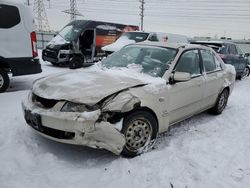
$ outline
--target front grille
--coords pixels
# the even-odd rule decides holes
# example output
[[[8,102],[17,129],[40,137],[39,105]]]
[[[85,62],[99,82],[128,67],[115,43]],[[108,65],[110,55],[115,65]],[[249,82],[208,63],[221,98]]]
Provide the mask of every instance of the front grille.
[[[72,132],[68,132],[55,129],[43,126],[41,126],[38,128],[36,128],[32,126],[34,128],[38,131],[46,135],[59,139],[64,139],[69,140],[74,138],[75,137],[75,133]]]
[[[58,52],[56,51],[48,50],[44,50],[43,53],[44,56],[51,58],[57,58]]]
[[[55,106],[58,101],[59,100],[49,99],[43,98],[38,96],[34,94],[33,95],[33,102],[36,102],[42,105],[42,107],[47,108],[51,108]]]

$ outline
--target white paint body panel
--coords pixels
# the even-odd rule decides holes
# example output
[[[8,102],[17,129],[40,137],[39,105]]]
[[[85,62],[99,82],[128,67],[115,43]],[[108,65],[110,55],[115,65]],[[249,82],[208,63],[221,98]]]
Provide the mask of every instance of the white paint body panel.
[[[32,57],[32,48],[30,32],[34,31],[33,22],[34,22],[32,13],[30,8],[27,6],[23,4],[10,1],[0,0],[0,4],[14,6],[18,8],[21,19],[20,23],[16,25],[13,27],[6,29],[1,29],[0,27],[0,56],[7,58]],[[3,19],[8,19],[7,17],[5,18],[0,18]]]

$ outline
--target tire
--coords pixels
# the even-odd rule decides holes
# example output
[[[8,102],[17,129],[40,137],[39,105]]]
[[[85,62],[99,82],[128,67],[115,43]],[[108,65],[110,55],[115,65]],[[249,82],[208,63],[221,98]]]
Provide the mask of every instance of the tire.
[[[81,68],[82,67],[84,62],[84,58],[79,56],[72,56],[74,57],[70,58],[69,63],[69,67],[70,69],[74,69]]]
[[[126,157],[134,157],[142,153],[146,148],[150,148],[150,146],[152,146],[157,135],[157,122],[153,115],[152,116],[149,112],[143,111],[137,111],[128,115],[124,118],[123,125],[121,132],[125,135],[126,143],[121,154],[122,155]]]
[[[222,113],[226,106],[228,101],[229,93],[228,89],[224,89],[219,96],[216,103],[214,107],[210,109],[210,112],[213,114],[217,115]]]
[[[250,72],[250,68],[248,67],[247,66],[244,70],[243,74],[240,76],[240,80],[242,80],[248,76],[249,76]]]
[[[2,69],[0,69],[0,93],[1,93],[5,91],[6,91],[9,86],[9,81],[10,83],[9,77],[6,71]]]
[[[53,62],[49,62],[54,66],[57,66],[58,68],[59,64]]]

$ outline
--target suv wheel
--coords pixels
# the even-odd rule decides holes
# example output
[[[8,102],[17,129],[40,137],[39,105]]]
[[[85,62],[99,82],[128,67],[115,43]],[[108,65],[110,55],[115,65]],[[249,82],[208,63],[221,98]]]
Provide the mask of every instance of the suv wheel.
[[[240,76],[240,78],[241,80],[247,77],[248,75],[249,77],[250,72],[250,68],[247,66],[244,70],[243,74]]]
[[[9,77],[6,71],[2,69],[0,69],[0,93],[6,91],[7,87],[8,89],[9,83]]]

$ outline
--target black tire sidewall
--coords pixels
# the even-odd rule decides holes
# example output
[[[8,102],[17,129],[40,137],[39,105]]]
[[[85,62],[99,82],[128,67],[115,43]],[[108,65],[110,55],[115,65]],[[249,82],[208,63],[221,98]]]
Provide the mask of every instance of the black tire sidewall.
[[[10,83],[9,78],[9,77],[6,71],[2,69],[0,69],[0,74],[3,78],[3,80],[4,82],[2,87],[0,87],[0,93],[4,92],[5,91],[6,91],[9,86],[9,81]]]
[[[124,134],[126,131],[130,122],[136,120],[134,119],[144,118],[148,120],[150,122],[152,130],[151,140],[154,140],[157,136],[157,121],[154,116],[150,113],[145,111],[136,111],[131,113],[126,116],[125,117],[123,122],[123,126],[121,132]],[[121,154],[126,157],[134,157],[140,154],[142,153],[137,152],[133,152],[127,149],[125,145]]]
[[[84,62],[84,57],[77,56],[73,56],[69,61],[69,67],[70,69],[74,69],[81,68]]]
[[[212,110],[213,113],[216,114],[221,114],[225,108],[227,104],[229,95],[229,91],[226,89],[224,89],[220,94],[218,98],[215,106]],[[226,99],[225,103],[226,103],[224,108],[221,110],[219,108],[219,102],[221,97],[226,91]]]

